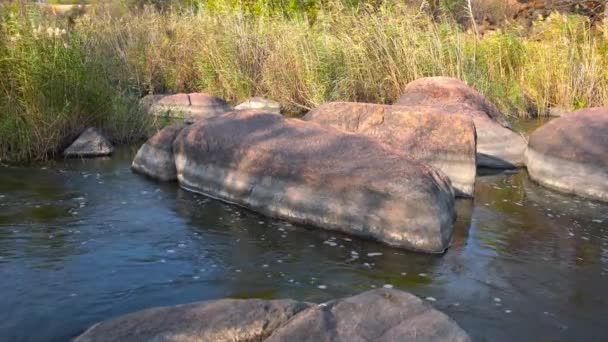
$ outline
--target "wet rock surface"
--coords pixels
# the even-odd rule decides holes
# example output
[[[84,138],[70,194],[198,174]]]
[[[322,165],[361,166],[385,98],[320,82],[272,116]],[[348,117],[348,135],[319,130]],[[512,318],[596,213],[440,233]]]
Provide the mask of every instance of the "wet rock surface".
[[[454,195],[449,180],[433,168],[418,162],[371,138],[300,120],[288,120],[279,115],[257,111],[238,111],[217,117],[198,121],[182,130],[174,142],[174,149],[178,180],[183,188],[240,205],[263,214],[380,241],[390,245],[417,251],[436,253],[446,250],[453,230],[454,210]]]
[[[380,289],[318,305],[290,300],[264,300],[256,299],[242,300],[226,299],[144,310],[95,325],[74,341],[78,342],[126,341],[277,341],[470,341],[468,335],[451,319],[414,295],[396,290]]]
[[[365,135],[377,139],[390,145],[408,156],[437,168],[449,177],[458,196],[469,197],[473,196],[476,172],[476,144],[475,127],[471,119],[465,116],[446,116],[442,111],[432,107],[405,107],[362,103],[332,102],[317,107],[304,116],[304,120],[334,127],[351,132]]]
[[[67,148],[63,151],[63,155],[67,157],[89,157],[104,156],[112,154],[114,150],[114,148],[110,141],[97,129],[93,127],[89,127]]]
[[[532,133],[526,155],[526,164],[531,178],[543,185],[556,190],[598,200],[608,201],[608,107],[600,107],[579,110],[565,115],[542,126]]]
[[[170,94],[148,95],[141,100],[142,104],[146,111],[151,114],[161,116],[166,115],[170,117],[183,118],[188,122],[192,122],[196,119],[210,117],[223,114],[232,110],[229,104],[223,99],[204,93],[182,93],[178,94]]]
[[[526,147],[526,140],[519,134],[510,129],[510,125],[504,116],[493,103],[489,101],[479,92],[457,79],[445,77],[429,77],[416,80],[407,85],[402,96],[396,101],[394,105],[413,107],[428,106],[437,108],[446,114],[471,116],[475,124],[477,135],[477,166],[492,168],[509,168],[520,167],[524,165],[524,154]]]
[[[165,127],[158,132],[144,144],[140,148],[135,156],[131,167],[133,171],[163,181],[173,181],[177,180],[177,174],[175,166],[175,161],[173,153],[173,143],[178,133],[187,126],[184,124],[176,124]]]

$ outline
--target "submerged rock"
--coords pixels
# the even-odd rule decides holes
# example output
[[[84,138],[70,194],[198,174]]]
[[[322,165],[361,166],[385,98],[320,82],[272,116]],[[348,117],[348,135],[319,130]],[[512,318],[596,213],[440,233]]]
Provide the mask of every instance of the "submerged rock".
[[[63,151],[63,155],[67,157],[87,157],[104,156],[112,154],[114,150],[113,146],[105,136],[95,128],[89,127],[67,148]]]
[[[412,250],[436,253],[446,250],[451,237],[455,215],[453,190],[448,179],[431,167],[416,161],[373,139],[308,122],[286,119],[280,115],[256,111],[237,111],[228,114],[200,121],[183,129],[174,142],[174,149],[178,180],[183,188],[243,206],[267,215],[378,240],[387,244]]]
[[[380,289],[319,305],[289,300],[262,300],[256,299],[242,300],[226,299],[145,310],[94,325],[74,341],[78,342],[131,341],[326,341],[469,341],[468,335],[450,318],[415,296],[405,292],[389,289]]]
[[[182,118],[189,122],[191,122],[197,119],[215,116],[231,111],[232,109],[228,103],[222,99],[205,93],[179,93],[181,94],[147,95],[142,99],[142,103],[147,112],[154,115],[166,115],[177,118]]]
[[[346,131],[363,134],[389,144],[412,158],[425,162],[443,172],[449,177],[458,196],[473,197],[476,172],[476,145],[475,126],[470,118],[463,116],[446,116],[442,111],[432,107],[407,107],[360,103],[334,102],[322,105],[314,109],[304,116],[304,120],[332,126]]]
[[[173,153],[173,143],[178,133],[187,126],[184,124],[176,124],[163,128],[158,132],[144,144],[139,149],[132,163],[132,170],[137,172],[162,181],[173,181],[177,180],[177,174],[175,165],[175,161]]]
[[[237,110],[245,110],[254,109],[261,110],[274,113],[280,113],[281,107],[278,102],[260,97],[253,97],[236,106],[234,109]]]
[[[508,122],[505,117],[494,104],[489,101],[479,92],[457,79],[446,77],[429,77],[416,80],[407,85],[403,95],[393,104],[401,106],[414,106],[420,110],[424,106],[436,107],[448,114],[454,114],[470,116],[475,123],[477,135],[477,165],[482,167],[497,168],[510,168],[524,166],[524,154],[526,147],[526,140],[519,134],[511,130]]]
[[[531,136],[526,156],[526,162],[529,174],[532,179],[543,185],[556,190],[598,200],[608,201],[608,107],[599,107],[579,110],[553,120],[537,129]]]

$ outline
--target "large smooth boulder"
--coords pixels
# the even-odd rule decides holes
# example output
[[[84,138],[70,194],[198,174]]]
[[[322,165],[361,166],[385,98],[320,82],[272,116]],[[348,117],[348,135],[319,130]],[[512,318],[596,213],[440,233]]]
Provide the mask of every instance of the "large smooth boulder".
[[[173,143],[178,133],[187,126],[184,124],[173,124],[162,129],[141,146],[134,159],[131,167],[133,171],[163,181],[177,181],[177,174],[173,152]]]
[[[274,113],[281,113],[281,106],[278,102],[260,97],[253,97],[241,103],[234,108],[236,110],[245,110],[254,109],[261,110]]]
[[[608,107],[599,107],[579,110],[553,120],[534,131],[530,138],[528,149],[526,153],[526,161],[528,172],[531,178],[544,186],[560,191],[598,200],[608,201]]]
[[[148,113],[155,115],[168,115],[169,117],[182,118],[189,122],[202,118],[210,117],[223,114],[232,110],[231,106],[223,99],[204,93],[181,93],[177,94],[169,94],[147,95],[141,101],[144,108]]]
[[[257,299],[241,300],[226,299],[145,310],[94,325],[74,342],[169,341],[191,342],[214,341],[244,342],[249,341],[332,341],[336,342],[367,341],[442,341],[465,342],[470,340],[467,334],[450,318],[411,294],[396,290],[380,289],[318,305],[288,300],[261,300]]]
[[[477,135],[477,164],[482,167],[497,168],[511,168],[524,166],[524,154],[526,147],[526,140],[518,133],[513,131],[505,117],[494,104],[489,101],[479,92],[457,79],[446,77],[430,77],[419,79],[409,83],[406,87],[402,96],[393,105],[421,108],[425,106],[435,107],[447,114],[463,115],[470,116],[475,123]]]
[[[114,150],[114,148],[110,141],[98,130],[93,127],[89,127],[79,135],[79,137],[67,148],[63,152],[64,157],[87,157],[106,156],[112,154]]]
[[[476,172],[476,145],[475,126],[470,118],[463,116],[448,116],[432,107],[412,109],[407,107],[360,103],[334,102],[324,104],[312,110],[304,116],[304,120],[334,127],[351,132],[362,134],[380,140],[402,151],[409,156],[432,166],[446,174],[450,179],[457,196],[468,197],[473,197]]]
[[[296,119],[288,120],[280,115],[252,110],[235,112],[197,122],[181,131],[174,143],[174,150],[178,180],[182,188],[243,206],[266,215],[377,240],[395,246],[417,251],[439,253],[446,249],[452,234],[455,215],[453,190],[447,177],[430,166],[418,162],[371,138]]]

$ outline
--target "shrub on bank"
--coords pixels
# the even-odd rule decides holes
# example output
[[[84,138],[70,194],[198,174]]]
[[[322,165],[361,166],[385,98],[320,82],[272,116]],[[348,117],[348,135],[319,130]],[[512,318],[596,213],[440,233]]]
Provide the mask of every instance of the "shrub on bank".
[[[23,16],[11,11],[3,12],[0,30],[0,160],[19,161],[45,158],[58,153],[87,126],[93,125],[103,128],[115,142],[122,142],[140,139],[147,125],[145,117],[139,112],[136,96],[129,96],[128,91],[116,82],[108,71],[108,61],[102,61],[89,51],[88,44],[77,32],[69,32],[57,22],[38,17],[39,13],[33,12]]]

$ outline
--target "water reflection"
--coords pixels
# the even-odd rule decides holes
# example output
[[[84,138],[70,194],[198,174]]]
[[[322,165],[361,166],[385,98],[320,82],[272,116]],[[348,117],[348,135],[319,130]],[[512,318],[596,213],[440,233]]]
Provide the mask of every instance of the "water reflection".
[[[131,173],[128,166],[134,151],[124,149],[110,159],[62,161],[24,168],[8,167],[0,168],[0,279],[0,290],[4,295],[0,305],[0,339],[15,341],[67,340],[95,321],[151,306],[166,305],[227,296],[241,298],[293,298],[312,301],[321,301],[383,286],[404,289],[433,301],[433,305],[447,312],[477,340],[536,340],[539,335],[549,340],[601,340],[608,332],[602,324],[607,316],[605,293],[608,270],[608,205],[553,193],[532,183],[523,172],[509,173],[480,172],[474,200],[457,200],[458,218],[451,247],[443,257],[410,253],[340,234],[265,218],[255,213],[178,189],[176,184],[157,183]]]

